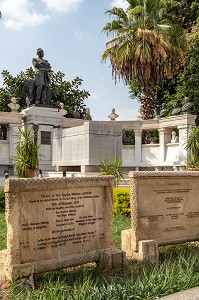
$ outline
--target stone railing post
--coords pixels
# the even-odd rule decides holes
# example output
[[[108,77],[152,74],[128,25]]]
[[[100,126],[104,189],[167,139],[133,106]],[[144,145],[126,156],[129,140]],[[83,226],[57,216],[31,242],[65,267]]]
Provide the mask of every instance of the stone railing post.
[[[138,166],[140,165],[142,158],[141,160],[142,156],[142,130],[140,129],[134,129],[135,137],[135,162],[137,165]]]
[[[171,142],[171,129],[164,128],[160,128],[159,130],[158,128],[159,134],[159,144],[160,150],[159,148],[160,154],[160,161],[159,159],[160,164],[164,164],[166,157],[166,144]]]
[[[187,164],[188,156],[188,152],[185,148],[187,143],[188,136],[188,132],[189,126],[185,125],[182,125],[177,127],[179,130],[179,163],[182,164]]]

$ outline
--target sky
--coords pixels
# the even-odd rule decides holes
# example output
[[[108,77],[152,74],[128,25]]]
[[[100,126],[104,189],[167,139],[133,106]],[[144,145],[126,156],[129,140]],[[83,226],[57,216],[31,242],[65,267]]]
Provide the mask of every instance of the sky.
[[[44,51],[44,58],[48,60],[55,72],[60,71],[65,74],[65,79],[70,81],[77,76],[83,79],[83,84],[81,88],[89,91],[90,97],[85,100],[85,105],[90,108],[92,119],[104,121],[109,120],[108,116],[113,107],[119,116],[116,120],[135,120],[139,106],[136,100],[129,98],[128,88],[121,82],[116,83],[112,76],[110,61],[101,62],[102,53],[106,50],[106,43],[111,37],[108,38],[106,34],[102,33],[102,29],[109,21],[109,17],[105,11],[114,7],[121,7],[126,8],[128,3],[124,0],[0,0],[0,10],[2,13],[2,19],[0,23],[0,72],[7,69],[13,76],[32,66],[32,58],[37,56],[36,53],[37,48],[42,48]],[[0,76],[0,86],[2,86],[2,76]]]

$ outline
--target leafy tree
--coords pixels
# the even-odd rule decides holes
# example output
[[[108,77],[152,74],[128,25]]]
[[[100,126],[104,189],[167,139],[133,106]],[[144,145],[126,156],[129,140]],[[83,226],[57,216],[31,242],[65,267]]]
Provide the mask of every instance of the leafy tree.
[[[80,89],[83,82],[82,78],[76,77],[71,82],[64,79],[65,74],[59,71],[56,73],[52,71],[50,75],[51,77],[52,100],[51,104],[57,108],[60,102],[64,103],[64,108],[67,112],[66,117],[74,117],[75,110],[79,112],[81,118],[83,118],[85,114],[85,107],[84,103],[85,99],[90,96],[89,92],[83,89]],[[32,68],[28,68],[25,72],[21,72],[15,76],[12,76],[9,71],[6,70],[2,71],[3,81],[3,87],[0,88],[0,111],[8,111],[10,110],[7,105],[10,101],[11,97],[16,97],[21,109],[23,109],[27,106],[26,101],[26,97],[24,91],[24,86],[28,79],[34,79],[34,72]]]
[[[198,35],[195,40],[193,46],[190,51],[188,55],[183,74],[179,77],[179,79],[177,89],[176,98],[180,98],[181,94],[188,96],[193,103],[193,113],[199,116],[199,100],[198,102],[199,96],[199,70],[198,66],[199,56],[199,35]]]
[[[175,14],[177,17],[178,24],[180,25],[184,28],[188,30],[188,32],[190,32],[192,31],[199,20],[199,4],[197,0],[196,1],[188,0],[178,0],[179,3],[178,8],[175,12]]]
[[[154,114],[155,86],[165,78],[172,77],[180,72],[181,66],[184,62],[184,51],[186,43],[182,28],[176,24],[175,26],[171,20],[167,20],[167,11],[168,1],[162,0],[127,0],[129,6],[127,10],[120,8],[114,8],[105,12],[114,19],[105,25],[102,31],[109,35],[113,34],[113,39],[107,42],[107,48],[102,57],[103,62],[109,57],[111,63],[113,76],[117,81],[117,78],[122,79],[128,86],[134,79],[134,84],[130,86],[130,90],[133,86],[132,94],[138,93],[137,88],[142,96],[140,99],[144,115],[146,119],[152,118]],[[175,1],[170,0],[170,5]]]
[[[193,113],[198,115],[197,124],[199,124],[199,114],[198,93],[198,80],[199,76],[198,71],[198,63],[199,55],[198,57],[199,45],[198,39],[199,31],[199,1],[183,0],[178,0],[180,1],[175,1],[177,4],[173,10],[168,11],[173,21],[177,23],[185,29],[189,42],[189,47],[187,50],[184,68],[182,70],[181,74],[171,79],[163,80],[160,84],[156,89],[156,113],[158,116],[160,109],[161,105],[163,102],[167,103],[167,106],[170,110],[169,115],[173,107],[174,102],[177,102],[180,107],[184,104],[184,95],[188,96],[194,104]]]
[[[184,102],[184,96],[188,96],[193,104],[193,114],[197,115],[197,119],[196,124],[199,125],[199,101],[198,103],[199,95],[199,70],[198,66],[199,56],[199,35],[196,35],[192,41],[190,49],[187,55],[186,61],[183,72],[177,77],[173,79],[162,82],[161,85],[157,86],[156,93],[157,96],[156,101],[156,113],[158,114],[160,110],[161,105],[163,102],[167,103],[168,108],[170,108],[170,113],[172,109],[174,102],[177,102],[179,106],[183,106]]]
[[[80,90],[81,84],[82,86],[83,81],[82,79],[78,77],[74,78],[71,82],[69,81],[65,81],[64,78],[65,74],[60,71],[56,73],[52,72],[51,75],[51,85],[53,97],[52,101],[55,107],[56,106],[61,102],[64,103],[64,108],[65,108],[67,112],[66,117],[68,117],[72,118],[74,115],[75,110],[79,112],[82,119],[85,115],[85,107],[84,103],[85,99],[89,97],[90,95],[88,91],[84,90]]]

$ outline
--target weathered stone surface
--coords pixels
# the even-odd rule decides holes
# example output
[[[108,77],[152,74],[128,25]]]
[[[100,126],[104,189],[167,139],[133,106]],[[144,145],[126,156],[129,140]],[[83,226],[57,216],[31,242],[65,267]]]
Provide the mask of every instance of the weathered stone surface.
[[[1,287],[1,283],[4,282],[6,277],[5,272],[5,262],[7,254],[7,250],[3,250],[1,251],[0,252],[0,285]]]
[[[147,240],[143,241],[139,241],[139,255],[140,259],[146,262],[152,262],[156,264],[158,263],[159,257],[159,251],[157,242],[153,240]]]
[[[108,249],[101,253],[101,257],[100,261],[102,269],[106,271],[112,270],[117,271],[121,271],[123,270],[125,266],[125,262],[126,256],[125,252],[118,249]]]
[[[6,277],[10,280],[25,277],[29,277],[33,272],[38,273],[88,262],[100,260],[103,252],[107,249],[113,249],[112,230],[112,217],[113,195],[114,178],[110,176],[102,177],[70,178],[17,179],[10,179],[6,180],[4,188],[6,197],[6,203],[7,235]],[[117,257],[115,254],[110,257]]]
[[[131,191],[131,208],[132,228],[124,236],[122,243],[122,249],[128,253],[132,254],[134,250],[140,252],[141,243],[139,244],[140,241],[151,240],[156,241],[158,245],[170,244],[198,240],[199,216],[199,172],[160,172],[130,172],[129,175],[131,181],[130,185]],[[146,246],[142,245],[142,249]]]

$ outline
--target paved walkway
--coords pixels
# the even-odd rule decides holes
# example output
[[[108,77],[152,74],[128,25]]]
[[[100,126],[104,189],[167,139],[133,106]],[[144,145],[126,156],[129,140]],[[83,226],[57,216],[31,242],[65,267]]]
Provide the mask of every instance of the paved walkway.
[[[199,286],[185,291],[180,292],[167,296],[160,298],[160,300],[199,300]]]

